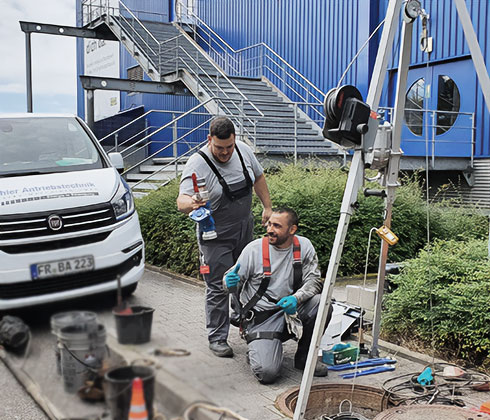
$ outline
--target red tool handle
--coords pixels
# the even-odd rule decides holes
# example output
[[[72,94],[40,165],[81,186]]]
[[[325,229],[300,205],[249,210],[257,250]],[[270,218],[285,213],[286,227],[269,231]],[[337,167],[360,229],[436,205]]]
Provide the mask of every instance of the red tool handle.
[[[191,175],[193,184],[194,192],[197,193],[199,192],[199,189],[197,183],[197,177],[195,173],[191,173],[193,174]]]

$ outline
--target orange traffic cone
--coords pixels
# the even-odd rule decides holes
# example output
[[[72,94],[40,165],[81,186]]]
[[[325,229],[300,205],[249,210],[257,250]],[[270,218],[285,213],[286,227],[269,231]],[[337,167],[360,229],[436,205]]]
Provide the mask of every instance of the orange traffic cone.
[[[132,386],[132,394],[131,399],[130,410],[128,420],[148,420],[148,412],[145,403],[143,393],[143,383],[141,378],[137,377],[133,379]]]

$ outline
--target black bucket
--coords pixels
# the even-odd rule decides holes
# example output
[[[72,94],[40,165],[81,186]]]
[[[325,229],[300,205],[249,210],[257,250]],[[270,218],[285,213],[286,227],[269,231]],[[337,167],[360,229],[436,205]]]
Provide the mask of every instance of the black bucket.
[[[110,410],[112,419],[117,420],[128,419],[130,408],[132,389],[132,382],[135,377],[141,377],[143,384],[143,393],[149,420],[153,419],[154,384],[155,380],[154,370],[150,367],[144,366],[127,366],[114,368],[105,373],[104,380],[104,392],[106,402]]]
[[[154,309],[150,307],[136,306],[131,306],[132,313],[127,314],[118,312],[114,310],[113,313],[115,317],[118,342],[122,344],[141,344],[150,341],[152,321]]]

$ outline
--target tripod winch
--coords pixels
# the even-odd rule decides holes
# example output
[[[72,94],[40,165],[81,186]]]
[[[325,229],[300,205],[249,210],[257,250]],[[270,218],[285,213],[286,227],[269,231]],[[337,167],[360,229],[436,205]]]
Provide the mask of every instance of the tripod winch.
[[[333,88],[326,94],[324,102],[325,121],[323,131],[323,136],[345,147],[349,147],[360,146],[362,142],[362,135],[367,133],[368,129],[368,123],[371,112],[369,105],[363,102],[361,93],[355,86],[349,85],[345,85],[339,88]]]

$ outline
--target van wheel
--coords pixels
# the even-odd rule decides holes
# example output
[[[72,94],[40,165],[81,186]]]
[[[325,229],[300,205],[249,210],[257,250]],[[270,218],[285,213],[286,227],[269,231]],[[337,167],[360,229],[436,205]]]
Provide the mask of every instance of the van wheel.
[[[138,282],[135,283],[130,285],[122,288],[122,295],[124,298],[128,298],[129,297],[133,294],[137,287]]]

